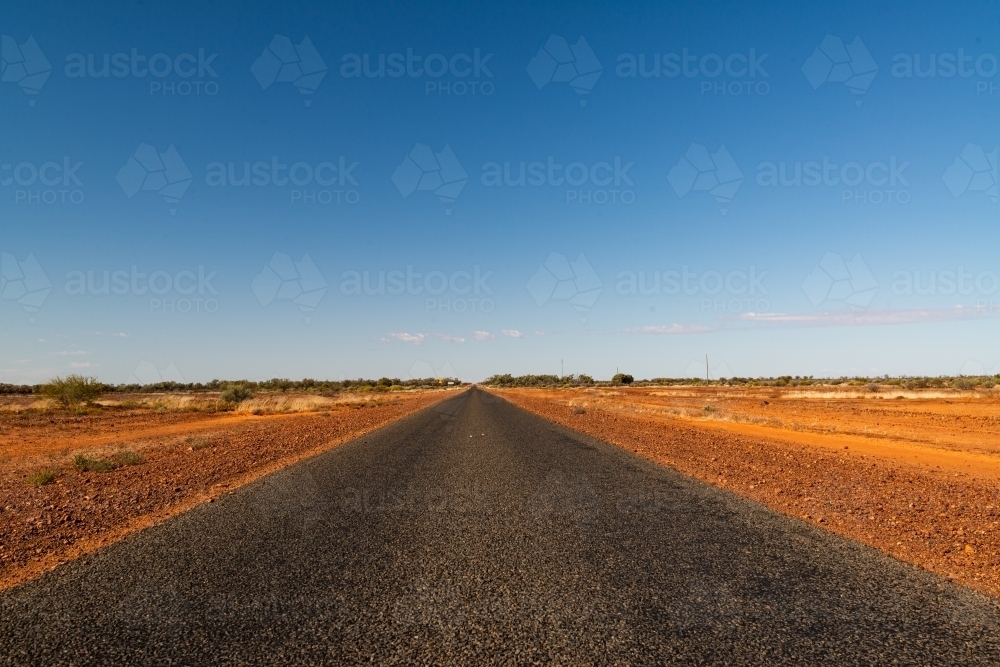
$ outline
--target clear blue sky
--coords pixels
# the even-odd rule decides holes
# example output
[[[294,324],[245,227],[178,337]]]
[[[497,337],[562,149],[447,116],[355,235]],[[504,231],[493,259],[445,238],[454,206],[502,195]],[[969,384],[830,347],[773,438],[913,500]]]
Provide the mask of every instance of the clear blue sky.
[[[453,375],[475,381],[496,372],[614,374],[616,367],[642,377],[702,374],[706,353],[713,376],[1000,373],[1000,211],[996,191],[1000,117],[1000,7],[989,2],[914,3],[563,3],[269,3],[243,7],[178,2],[110,3],[96,9],[69,2],[15,2],[0,20],[5,70],[0,90],[0,234],[4,279],[0,311],[0,382],[32,382],[75,371],[108,381],[175,379]]]

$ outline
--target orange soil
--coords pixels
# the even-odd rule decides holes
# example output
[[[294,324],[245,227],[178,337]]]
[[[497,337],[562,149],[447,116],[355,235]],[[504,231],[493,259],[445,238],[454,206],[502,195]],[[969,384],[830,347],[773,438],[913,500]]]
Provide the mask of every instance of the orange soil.
[[[445,398],[451,392],[439,391],[404,392],[319,412],[259,416],[225,413],[159,412],[147,409],[108,409],[94,415],[76,416],[64,411],[0,412],[0,589],[10,587],[153,524],[215,498],[253,480],[376,429]],[[143,462],[103,473],[78,472],[71,466],[74,453],[106,456],[122,448],[141,453]],[[53,469],[60,472],[57,482],[34,488],[26,482],[27,473]]]
[[[924,393],[927,398],[871,398],[857,391],[746,389],[684,387],[671,389],[657,388],[536,390],[530,389],[498,390],[500,395],[537,414],[622,447],[654,461],[765,504],[771,508],[851,538],[1000,598],[1000,426],[997,419],[1000,402],[992,394]]]

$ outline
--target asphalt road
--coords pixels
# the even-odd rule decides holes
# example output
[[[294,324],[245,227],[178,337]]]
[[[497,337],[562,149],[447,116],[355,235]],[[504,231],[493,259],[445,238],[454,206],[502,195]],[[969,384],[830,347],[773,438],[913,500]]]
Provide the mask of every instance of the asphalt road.
[[[473,390],[315,458],[298,464],[0,595],[0,665],[132,665],[505,664],[1000,665],[1000,612],[996,602],[875,552],[526,413],[484,392]]]

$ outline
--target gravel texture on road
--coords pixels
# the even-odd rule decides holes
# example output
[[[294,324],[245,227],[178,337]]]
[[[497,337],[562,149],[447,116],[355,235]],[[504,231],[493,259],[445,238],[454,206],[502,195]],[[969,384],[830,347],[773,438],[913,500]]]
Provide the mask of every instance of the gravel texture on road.
[[[475,389],[273,475],[0,594],[0,665],[277,664],[576,664],[917,665],[1000,664],[1000,611],[995,601],[872,550],[533,415]]]

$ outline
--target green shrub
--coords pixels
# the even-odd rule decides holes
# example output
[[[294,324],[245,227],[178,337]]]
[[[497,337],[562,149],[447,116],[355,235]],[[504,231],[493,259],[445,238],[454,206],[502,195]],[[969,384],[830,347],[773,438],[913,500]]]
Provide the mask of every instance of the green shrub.
[[[79,472],[95,472],[102,473],[109,472],[117,468],[118,464],[111,460],[96,458],[79,454],[75,456],[73,461],[74,465]]]
[[[626,385],[631,384],[634,380],[633,376],[628,374],[620,373],[616,373],[613,377],[611,381],[613,385]]]
[[[190,447],[192,451],[197,451],[206,448],[210,447],[214,444],[210,440],[202,438],[190,438],[188,441]]]
[[[244,383],[234,383],[228,385],[221,393],[220,398],[223,402],[237,404],[252,398],[254,394],[252,389]]]
[[[42,394],[47,397],[56,401],[67,407],[92,401],[100,396],[103,391],[104,387],[96,378],[72,374],[64,378],[56,377],[42,386]]]
[[[59,476],[59,471],[42,471],[40,472],[29,475],[27,479],[28,483],[37,487],[53,483]]]
[[[978,382],[971,378],[961,377],[953,381],[953,387],[959,390],[970,390],[974,389]]]
[[[128,450],[122,450],[112,455],[111,459],[116,465],[126,466],[137,465],[144,462],[144,457],[136,452]]]

